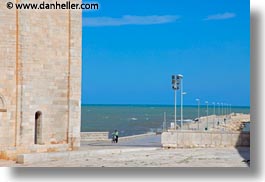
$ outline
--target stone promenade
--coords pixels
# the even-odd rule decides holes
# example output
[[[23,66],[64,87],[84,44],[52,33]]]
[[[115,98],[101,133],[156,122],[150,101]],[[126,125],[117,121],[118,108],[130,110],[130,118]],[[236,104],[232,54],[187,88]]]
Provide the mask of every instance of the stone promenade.
[[[248,167],[249,164],[243,161],[249,160],[250,148],[205,148],[175,149],[162,149],[161,147],[160,135],[149,135],[145,136],[120,139],[119,143],[112,143],[109,141],[105,141],[83,142],[80,152],[84,153],[78,157],[74,157],[61,160],[46,161],[24,164],[18,164],[12,161],[0,161],[0,166],[27,167],[101,167]],[[60,153],[56,154],[60,156]],[[89,155],[83,155],[85,154],[91,154]]]

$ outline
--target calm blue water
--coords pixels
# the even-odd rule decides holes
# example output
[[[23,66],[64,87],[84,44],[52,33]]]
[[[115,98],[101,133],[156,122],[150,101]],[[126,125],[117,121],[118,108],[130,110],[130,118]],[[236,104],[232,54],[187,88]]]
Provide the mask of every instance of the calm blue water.
[[[116,129],[120,130],[119,131],[121,136],[126,136],[138,134],[142,134],[153,130],[158,128],[162,128],[164,117],[164,112],[166,112],[167,118],[167,124],[174,121],[174,106],[145,105],[82,105],[81,124],[81,131],[85,132],[92,131],[107,131],[111,132]],[[184,106],[184,119],[195,119],[198,113],[197,110],[197,106]],[[241,113],[250,113],[250,107],[232,107],[232,112]],[[200,116],[206,115],[206,109],[203,105],[200,108]],[[180,119],[180,109],[178,106],[177,111],[177,118]],[[214,109],[209,107],[209,115],[213,114]],[[216,115],[218,112],[218,108],[216,108]]]

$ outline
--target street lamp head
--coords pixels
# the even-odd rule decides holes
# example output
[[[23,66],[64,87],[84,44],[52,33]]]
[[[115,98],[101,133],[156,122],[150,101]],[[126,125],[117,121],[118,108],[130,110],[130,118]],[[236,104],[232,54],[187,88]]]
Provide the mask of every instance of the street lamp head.
[[[208,101],[205,101],[206,104],[208,104]]]
[[[183,77],[183,75],[179,74],[177,75],[177,79],[182,79]]]
[[[196,101],[200,101],[201,100],[197,98]]]
[[[182,92],[182,95],[186,95],[187,93],[186,92]]]
[[[172,85],[172,89],[174,90],[178,90],[178,87],[176,85]]]
[[[174,90],[178,90],[179,88],[179,80],[177,80],[177,76],[176,75],[172,75],[172,89]]]
[[[174,75],[172,75],[172,84],[176,84],[176,76]]]

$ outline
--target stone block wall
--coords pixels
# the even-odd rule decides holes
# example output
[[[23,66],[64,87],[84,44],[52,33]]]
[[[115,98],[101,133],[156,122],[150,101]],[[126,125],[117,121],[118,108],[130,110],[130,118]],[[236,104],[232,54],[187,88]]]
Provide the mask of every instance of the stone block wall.
[[[0,38],[0,94],[5,100],[5,109],[0,109],[0,151],[4,151],[13,146],[19,153],[20,147],[24,152],[25,147],[47,145],[69,144],[69,149],[77,149],[80,145],[81,85],[82,14],[80,10],[24,10],[6,9],[6,3],[9,0],[1,0],[0,5],[0,27],[1,31]],[[39,126],[41,130],[38,137],[42,140],[36,145],[35,142],[35,115],[37,111],[41,111],[41,122]],[[30,2],[44,2],[41,0],[31,0]],[[17,2],[29,2],[28,0],[20,0]],[[81,0],[74,0],[73,2],[81,3]],[[60,0],[58,2],[64,2],[66,1]]]
[[[104,140],[108,140],[109,132],[81,132],[81,141],[97,141]]]
[[[250,145],[250,133],[248,132],[221,132],[199,131],[190,131],[186,130],[188,131],[175,131],[163,132],[161,138],[161,142],[163,147],[168,148],[168,147],[177,148],[183,148],[204,147],[249,147]]]
[[[16,11],[7,9],[6,6],[7,0],[0,0],[0,31],[1,29],[0,38],[0,90],[1,102],[6,102],[0,107],[5,107],[0,109],[0,146],[7,146],[15,144],[15,135],[16,131],[15,130],[17,113],[17,96],[16,98],[17,90],[17,82],[16,84],[17,77],[16,62],[17,56],[17,52],[16,35],[17,31],[16,20]]]

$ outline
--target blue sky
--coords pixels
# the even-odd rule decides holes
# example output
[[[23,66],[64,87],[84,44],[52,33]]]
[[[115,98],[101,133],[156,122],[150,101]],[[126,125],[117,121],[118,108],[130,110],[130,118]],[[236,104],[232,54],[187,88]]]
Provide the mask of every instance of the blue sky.
[[[100,11],[83,11],[82,67],[83,71],[82,82],[82,104],[174,104],[174,93],[171,87],[171,74],[184,74],[183,86],[187,94],[184,98],[184,105],[196,105],[195,99],[200,98],[202,102],[206,100],[210,102],[224,102],[229,104],[246,106],[250,105],[250,32],[249,25],[250,21],[249,0],[200,0],[187,0],[183,1],[159,0],[154,1],[148,0],[104,0],[97,1],[100,5]]]

